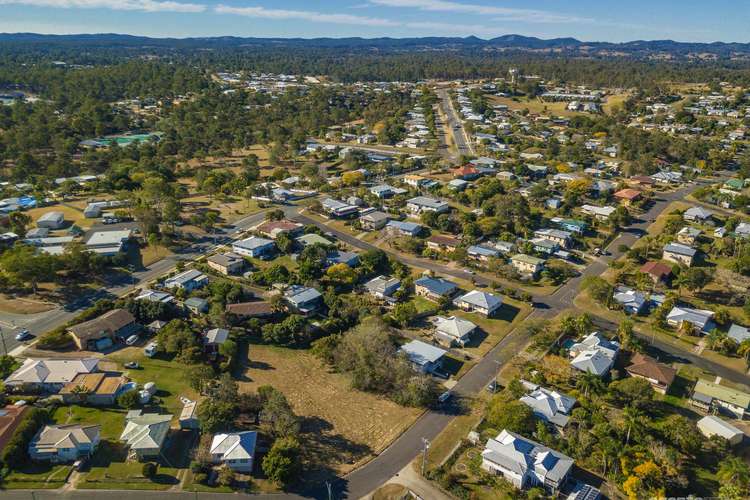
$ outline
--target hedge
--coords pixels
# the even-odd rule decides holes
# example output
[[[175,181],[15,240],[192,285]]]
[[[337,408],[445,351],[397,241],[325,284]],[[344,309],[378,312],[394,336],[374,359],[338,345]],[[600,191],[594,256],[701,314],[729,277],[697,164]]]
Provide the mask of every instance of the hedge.
[[[16,469],[20,466],[28,463],[29,458],[27,450],[29,444],[36,434],[49,420],[49,415],[46,410],[36,408],[32,408],[25,412],[20,423],[16,429],[0,455],[2,462],[12,469]]]

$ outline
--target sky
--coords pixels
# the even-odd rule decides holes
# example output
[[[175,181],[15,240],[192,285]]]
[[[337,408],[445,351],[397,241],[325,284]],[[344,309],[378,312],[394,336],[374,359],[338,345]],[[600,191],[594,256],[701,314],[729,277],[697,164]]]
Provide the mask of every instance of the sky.
[[[116,33],[161,37],[241,36],[248,37],[363,37],[476,36],[486,39],[507,34],[518,34],[543,38],[574,37],[584,41],[621,41],[666,39],[701,42],[750,42],[750,1],[744,0],[579,0],[303,0],[0,0],[0,33],[29,32],[55,34]]]

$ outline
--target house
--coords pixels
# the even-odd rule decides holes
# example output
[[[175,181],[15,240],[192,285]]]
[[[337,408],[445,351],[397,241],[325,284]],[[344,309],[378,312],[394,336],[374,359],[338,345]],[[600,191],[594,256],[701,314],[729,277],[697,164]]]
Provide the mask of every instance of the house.
[[[200,429],[200,423],[197,414],[197,409],[198,405],[196,401],[186,400],[184,403],[178,420],[180,429]]]
[[[322,201],[322,207],[324,212],[330,216],[340,218],[348,218],[353,216],[360,210],[357,206],[339,201],[334,199],[329,198]]]
[[[636,352],[631,359],[631,364],[625,368],[626,372],[632,377],[641,378],[647,380],[655,391],[661,394],[666,394],[675,378],[677,372],[674,368],[658,362],[650,357]]]
[[[96,425],[69,424],[67,425],[46,425],[40,429],[28,445],[28,453],[30,458],[35,461],[43,461],[55,463],[71,462],[83,458],[90,457],[99,445],[101,434],[101,425]]]
[[[681,243],[671,243],[664,246],[663,250],[662,259],[665,260],[690,267],[693,263],[697,254],[697,250]]]
[[[62,398],[63,403],[68,404],[80,404],[85,403],[94,406],[111,406],[115,404],[121,389],[128,380],[119,373],[108,373],[97,372],[93,373],[80,373],[74,377],[72,381],[66,384],[59,392]]]
[[[157,458],[160,454],[169,431],[172,415],[164,415],[153,413],[144,413],[140,410],[131,410],[126,415],[125,421],[126,425],[119,439],[124,442],[129,449],[128,456],[139,461],[144,461]]]
[[[437,199],[424,196],[419,196],[408,200],[407,199],[406,209],[414,215],[418,215],[427,212],[433,212],[439,214],[448,212],[451,209],[448,203]]]
[[[211,444],[210,449],[211,461],[216,464],[224,464],[234,471],[246,473],[252,472],[257,438],[257,431],[244,431],[233,433],[223,433],[214,435]]]
[[[430,183],[430,179],[417,175],[406,175],[404,178],[404,183],[410,186],[417,188],[423,187]]]
[[[620,203],[626,206],[630,206],[634,203],[638,201],[642,198],[642,193],[638,190],[630,188],[626,188],[618,191],[613,194],[614,198],[619,199]]]
[[[435,334],[436,340],[449,346],[457,345],[462,347],[470,340],[471,336],[477,329],[477,325],[467,320],[455,316],[447,317],[437,316],[434,321],[435,323]]]
[[[136,333],[140,328],[133,315],[127,309],[113,309],[92,320],[67,328],[79,350],[102,350],[111,346],[116,339],[125,339]]]
[[[89,236],[85,243],[85,249],[99,255],[106,256],[114,256],[125,250],[126,246],[132,235],[132,230],[116,230],[112,231],[97,231]]]
[[[580,235],[585,233],[587,226],[586,222],[584,221],[573,219],[567,219],[555,217],[550,220],[555,224],[556,224],[564,230]]]
[[[371,187],[369,190],[370,193],[380,199],[387,199],[392,197],[397,194],[400,194],[405,191],[405,190],[387,185],[384,184]]]
[[[168,289],[177,288],[189,293],[194,290],[199,289],[208,284],[209,280],[206,275],[197,270],[188,270],[166,279],[163,286]]]
[[[616,359],[620,346],[618,342],[608,340],[600,332],[592,332],[581,341],[572,345],[569,349],[569,354],[573,358],[571,362],[572,367],[582,371],[594,374],[601,377],[608,374]]]
[[[459,239],[452,236],[446,235],[434,235],[426,240],[427,247],[435,251],[454,251],[460,246],[461,242]]]
[[[274,240],[283,234],[293,237],[302,232],[304,225],[289,220],[283,219],[281,220],[270,220],[262,223],[255,227],[255,231],[256,231],[265,236]]]
[[[728,337],[732,339],[739,344],[745,340],[750,339],[750,329],[736,324],[732,323],[727,333]]]
[[[737,237],[744,238],[750,238],[750,223],[745,222],[741,222],[735,227],[734,233]]]
[[[675,306],[668,314],[666,318],[667,324],[680,329],[684,323],[690,324],[694,330],[700,333],[706,334],[712,330],[715,326],[713,319],[714,311],[696,309],[687,307]]]
[[[672,272],[671,267],[663,263],[656,261],[646,262],[640,269],[640,272],[648,275],[653,280],[655,284],[667,282],[671,276]]]
[[[486,262],[493,258],[498,258],[500,255],[500,250],[493,248],[481,245],[472,245],[467,248],[467,253],[469,257],[475,260],[479,261]]]
[[[691,226],[686,226],[676,233],[676,238],[678,242],[684,245],[693,245],[701,234],[700,230]]]
[[[406,236],[410,236],[414,237],[419,235],[424,229],[422,225],[416,223],[392,220],[386,224],[386,229],[391,232]]]
[[[367,291],[372,295],[377,298],[384,300],[391,298],[394,293],[400,288],[401,283],[398,279],[386,277],[381,275],[367,282],[364,286]]]
[[[695,406],[707,411],[712,412],[716,411],[729,414],[739,419],[743,419],[750,410],[750,394],[701,379],[699,379],[696,384],[692,394],[690,402]]]
[[[333,242],[316,233],[308,233],[297,238],[294,240],[298,243],[303,247],[311,246],[316,244],[320,244],[325,246],[329,246],[333,245]]]
[[[535,237],[551,241],[563,248],[569,248],[572,240],[572,233],[566,231],[555,229],[540,229],[533,232]]]
[[[332,250],[327,254],[326,259],[324,264],[326,268],[337,264],[345,264],[352,268],[359,265],[359,256],[357,253],[337,250]]]
[[[384,212],[378,211],[374,211],[360,217],[359,220],[361,225],[364,230],[372,231],[381,229],[385,227],[389,220],[390,216]]]
[[[622,307],[623,311],[629,314],[636,315],[640,314],[642,312],[648,301],[645,294],[641,292],[625,286],[619,286],[615,288],[613,295],[613,300]]]
[[[639,176],[634,176],[630,177],[627,181],[629,185],[634,186],[652,187],[655,183],[655,180],[648,176],[643,176],[637,175]]]
[[[208,300],[198,297],[190,297],[184,301],[184,307],[193,314],[202,314],[207,312],[209,308]]]
[[[232,247],[233,252],[239,255],[254,258],[266,259],[271,257],[276,251],[276,246],[273,240],[253,236],[245,239],[233,242]]]
[[[602,207],[591,205],[585,204],[580,207],[583,213],[587,215],[594,217],[599,220],[604,221],[608,220],[610,216],[614,213],[616,209],[615,207],[607,206]]]
[[[554,494],[560,490],[566,485],[574,463],[573,459],[533,441],[504,429],[496,438],[488,440],[482,453],[482,468],[490,474],[501,475],[518,489],[524,489],[539,486]]]
[[[476,168],[469,165],[464,165],[466,166],[459,167],[453,170],[453,177],[457,179],[466,180],[464,181],[474,180],[480,177],[481,175],[480,171]]]
[[[270,316],[274,314],[273,306],[269,302],[259,301],[249,302],[227,304],[225,310],[227,314],[243,319],[254,318],[262,318]]]
[[[205,347],[207,351],[216,352],[220,346],[226,342],[229,338],[229,330],[222,328],[214,328],[203,332],[203,342]]]
[[[454,179],[450,181],[449,181],[447,185],[448,185],[449,189],[456,191],[462,191],[466,189],[469,184],[470,183],[465,180],[461,179]]]
[[[515,254],[511,259],[511,264],[521,275],[534,276],[542,270],[544,266],[544,260],[542,259],[524,254]]]
[[[566,426],[570,418],[571,411],[577,402],[575,398],[566,395],[522,380],[522,384],[531,391],[519,399],[519,400],[531,408],[535,416],[561,429]]]
[[[437,301],[444,297],[449,297],[453,295],[458,288],[455,284],[442,278],[423,277],[418,279],[414,282],[416,294],[434,301]]]
[[[516,247],[514,243],[505,241],[498,240],[491,244],[496,249],[500,252],[504,254],[510,254],[515,251]]]
[[[235,275],[241,273],[244,268],[245,262],[243,258],[240,255],[230,252],[222,254],[216,254],[212,255],[207,258],[207,265],[211,268],[225,275]]]
[[[443,358],[447,352],[442,349],[418,340],[413,340],[408,343],[400,347],[399,352],[404,353],[415,369],[426,374],[431,374],[438,370],[442,365]]]
[[[51,212],[47,212],[40,217],[37,221],[37,228],[44,228],[53,230],[62,228],[65,224],[64,213],[57,211],[53,211]]]
[[[135,298],[135,300],[144,300],[150,302],[155,302],[169,304],[174,302],[174,296],[166,292],[143,289]]]
[[[71,359],[41,359],[27,358],[20,367],[10,374],[4,381],[5,386],[11,389],[26,392],[57,393],[67,384],[73,380],[80,374],[97,372],[99,360],[95,358]]]
[[[315,313],[323,304],[322,295],[316,289],[298,285],[293,285],[286,289],[284,293],[284,299],[293,310],[305,315]]]
[[[559,250],[559,246],[556,242],[548,240],[544,238],[534,238],[528,241],[533,245],[534,251],[545,254],[549,255],[553,254]]]
[[[502,298],[487,292],[477,290],[473,290],[454,299],[454,304],[458,307],[466,311],[480,313],[487,317],[493,316],[502,306]]]
[[[701,207],[694,206],[686,210],[683,214],[683,219],[686,221],[700,223],[705,223],[709,222],[712,218],[714,214],[709,210],[705,209]]]
[[[0,450],[3,450],[13,435],[15,431],[23,420],[23,416],[30,407],[27,405],[20,406],[13,404],[0,407]]]
[[[710,438],[715,435],[717,435],[727,440],[730,446],[733,446],[739,444],[743,441],[745,435],[742,430],[739,429],[718,417],[713,415],[709,415],[700,419],[696,424],[699,430],[705,437]]]

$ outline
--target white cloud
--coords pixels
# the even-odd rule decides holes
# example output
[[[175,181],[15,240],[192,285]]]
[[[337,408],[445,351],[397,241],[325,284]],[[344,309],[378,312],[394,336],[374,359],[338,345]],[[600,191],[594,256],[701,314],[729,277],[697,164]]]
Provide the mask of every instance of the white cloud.
[[[509,21],[521,21],[541,23],[576,23],[593,22],[593,19],[541,10],[512,8],[475,4],[468,4],[445,0],[370,0],[373,4],[390,7],[413,8],[425,11],[462,13],[486,16],[495,16],[496,20]]]
[[[169,0],[56,0],[0,0],[0,5],[9,5],[14,4],[41,7],[72,9],[104,9],[128,11],[159,12],[180,12],[190,13],[205,12],[206,6],[201,4],[177,2]]]
[[[214,9],[217,13],[238,15],[255,18],[278,20],[299,19],[314,22],[340,24],[386,27],[400,26],[401,23],[387,19],[346,14],[334,14],[311,11],[288,10],[282,9],[270,9],[263,7],[234,7],[223,5],[219,5]]]
[[[470,24],[472,25],[463,24],[436,22],[425,21],[423,22],[408,22],[403,25],[407,28],[421,30],[426,30],[429,32],[439,32],[445,34],[461,36],[479,35],[493,37],[505,32],[503,28]]]

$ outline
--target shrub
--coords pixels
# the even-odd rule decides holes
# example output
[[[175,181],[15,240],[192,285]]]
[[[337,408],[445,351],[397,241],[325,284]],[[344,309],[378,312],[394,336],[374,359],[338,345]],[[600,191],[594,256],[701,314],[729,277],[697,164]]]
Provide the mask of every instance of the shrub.
[[[21,422],[13,433],[11,437],[0,455],[0,459],[11,468],[16,468],[27,463],[29,458],[27,451],[28,445],[41,427],[47,423],[49,415],[45,410],[34,408],[30,408],[24,415]]]
[[[231,486],[234,481],[234,473],[230,467],[226,466],[221,467],[219,471],[217,481],[219,485],[226,486]]]
[[[73,345],[73,340],[67,332],[65,328],[58,328],[40,336],[36,346],[41,349],[52,350],[63,350]]]
[[[194,474],[194,480],[196,483],[203,484],[207,484],[208,478],[208,474],[201,472]]]
[[[137,408],[140,404],[140,399],[138,391],[132,390],[124,393],[120,395],[117,399],[117,404],[121,407],[125,409],[132,409]]]
[[[142,475],[147,478],[152,478],[156,475],[158,467],[157,463],[149,462],[145,462],[142,467]]]

